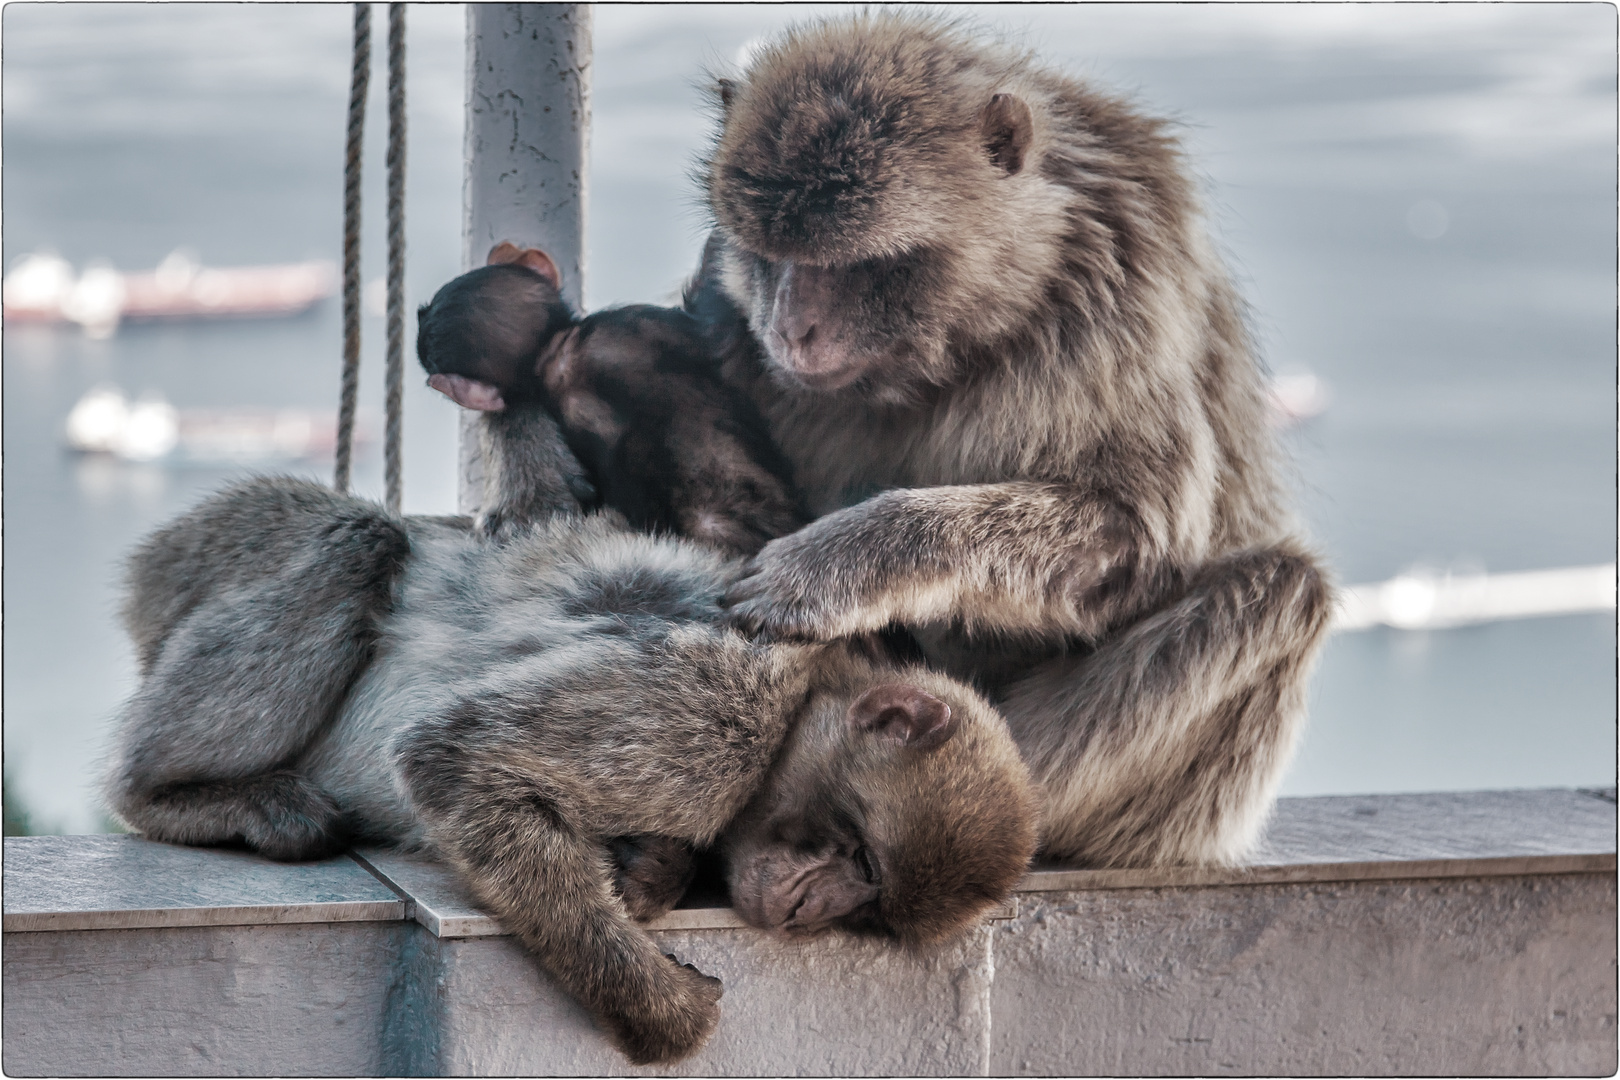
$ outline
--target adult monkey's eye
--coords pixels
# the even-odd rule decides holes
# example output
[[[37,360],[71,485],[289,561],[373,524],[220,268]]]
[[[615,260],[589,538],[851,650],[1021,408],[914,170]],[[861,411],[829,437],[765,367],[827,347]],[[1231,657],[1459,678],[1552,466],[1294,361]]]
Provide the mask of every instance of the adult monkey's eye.
[[[862,847],[857,849],[853,856],[854,861],[864,880],[869,884],[875,884],[877,880],[877,867],[867,848]]]

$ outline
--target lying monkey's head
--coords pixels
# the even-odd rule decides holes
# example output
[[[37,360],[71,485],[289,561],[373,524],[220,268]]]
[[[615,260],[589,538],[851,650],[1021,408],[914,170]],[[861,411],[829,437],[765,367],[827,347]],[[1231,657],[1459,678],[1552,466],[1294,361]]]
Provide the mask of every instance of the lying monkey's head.
[[[829,649],[822,678],[765,788],[726,830],[724,844],[732,902],[747,923],[795,938],[834,929],[891,937],[912,945],[940,941],[966,929],[1007,896],[1026,870],[1036,848],[1038,803],[1031,780],[999,714],[977,694],[953,680],[915,667],[896,671]]]
[[[866,391],[903,398],[907,387],[946,383],[956,375],[948,346],[987,344],[1028,323],[1049,279],[1060,273],[1073,193],[1047,175],[1050,84],[1020,55],[974,42],[945,24],[907,13],[882,13],[810,24],[763,48],[740,79],[720,81],[722,123],[703,178],[724,250],[723,279],[776,366],[810,389],[832,392],[861,382]]]

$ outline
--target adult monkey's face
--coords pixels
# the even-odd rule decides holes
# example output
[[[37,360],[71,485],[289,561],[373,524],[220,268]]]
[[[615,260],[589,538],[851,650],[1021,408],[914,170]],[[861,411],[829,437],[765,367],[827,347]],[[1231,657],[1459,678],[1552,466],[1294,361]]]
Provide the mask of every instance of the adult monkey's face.
[[[759,54],[744,77],[718,86],[724,121],[708,164],[705,183],[720,236],[722,279],[777,368],[813,391],[834,391],[854,386],[882,396],[950,382],[957,374],[952,349],[990,342],[1028,323],[1045,279],[1055,272],[1068,192],[1039,175],[1040,124],[1017,74],[1018,58],[966,43],[951,32],[904,15],[878,15],[824,23],[792,32]]]

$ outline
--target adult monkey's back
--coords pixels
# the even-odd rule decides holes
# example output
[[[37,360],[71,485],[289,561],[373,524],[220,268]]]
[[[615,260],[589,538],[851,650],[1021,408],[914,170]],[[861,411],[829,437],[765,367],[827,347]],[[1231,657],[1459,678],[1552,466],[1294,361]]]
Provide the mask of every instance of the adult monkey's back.
[[[781,634],[823,638],[906,623],[936,664],[978,677],[996,697],[1047,794],[1046,851],[1098,865],[1236,861],[1255,840],[1298,732],[1309,668],[1329,623],[1331,591],[1284,509],[1260,372],[1228,276],[1211,248],[1178,150],[1162,124],[1016,53],[977,43],[956,29],[909,14],[876,14],[801,27],[760,52],[740,80],[720,82],[723,121],[706,169],[716,229],[687,302],[698,315],[723,322],[730,297],[759,341],[738,333],[726,373],[757,397],[818,521],[768,545],[730,599],[738,622]]]

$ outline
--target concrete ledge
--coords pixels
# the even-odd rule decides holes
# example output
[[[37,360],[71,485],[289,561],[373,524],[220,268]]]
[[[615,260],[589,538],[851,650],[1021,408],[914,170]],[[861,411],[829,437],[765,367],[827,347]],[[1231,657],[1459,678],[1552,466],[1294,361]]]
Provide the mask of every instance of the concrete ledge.
[[[783,944],[745,927],[720,897],[695,898],[651,927],[662,948],[725,981],[722,1023],[709,1047],[673,1074],[778,1074],[1613,1073],[1616,1065],[1615,794],[1553,790],[1283,800],[1257,859],[1240,869],[1129,871],[1036,867],[1005,911],[949,948],[926,956],[845,938]],[[383,850],[291,867],[236,852],[176,848],[127,837],[7,838],[5,842],[3,1067],[8,1075],[596,1074],[633,1072],[589,1021],[441,865]]]
[[[1614,790],[1545,789],[1280,799],[1261,846],[1246,866],[1231,868],[1173,868],[1150,870],[1082,870],[1053,865],[1035,867],[1020,887],[1020,892],[1288,883],[1615,872],[1616,803]]]
[[[344,856],[306,864],[277,864],[248,853],[157,844],[133,836],[96,836],[6,837],[3,929],[6,933],[167,927],[394,921],[407,917],[407,903]]]

